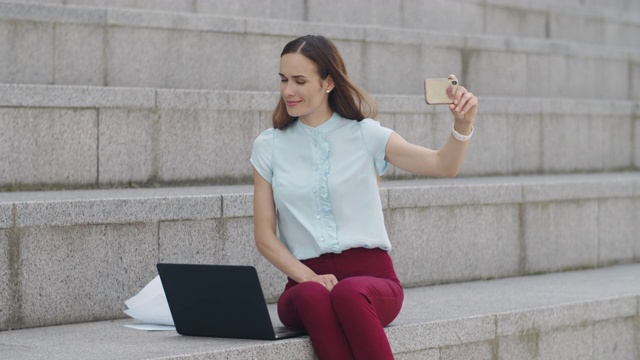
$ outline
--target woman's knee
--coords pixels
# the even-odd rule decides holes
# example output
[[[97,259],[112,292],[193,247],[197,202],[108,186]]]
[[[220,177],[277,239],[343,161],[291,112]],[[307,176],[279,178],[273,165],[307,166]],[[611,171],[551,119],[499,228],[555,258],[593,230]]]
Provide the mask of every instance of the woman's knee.
[[[401,308],[403,300],[403,293],[401,288],[396,284],[391,281],[386,281],[382,279],[350,278],[341,281],[334,287],[330,295],[332,304],[337,313],[347,316],[356,316],[356,314],[366,314],[375,315],[382,324],[386,325],[395,319]]]
[[[313,282],[303,282],[285,291],[280,298],[278,302],[278,311],[279,317],[284,325],[295,328],[302,327],[304,322],[311,316],[318,313],[323,313],[328,311],[332,311],[328,291],[323,285]]]
[[[328,302],[329,298],[329,291],[321,284],[314,282],[303,282],[288,290],[281,299],[285,301],[288,305],[293,305],[302,310],[310,308],[312,309],[323,303]]]
[[[339,304],[352,303],[361,303],[366,302],[371,304],[371,300],[368,295],[367,286],[361,282],[353,278],[347,278],[337,283],[333,288],[330,295],[333,305]]]

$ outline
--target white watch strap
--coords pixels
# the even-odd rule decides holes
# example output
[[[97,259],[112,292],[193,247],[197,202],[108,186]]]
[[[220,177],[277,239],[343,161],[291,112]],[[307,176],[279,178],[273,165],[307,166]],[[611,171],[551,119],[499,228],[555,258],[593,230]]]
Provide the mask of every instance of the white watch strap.
[[[471,130],[471,132],[467,135],[463,135],[459,133],[455,130],[455,127],[452,127],[452,133],[455,138],[459,141],[464,142],[468,141],[472,136],[474,131],[474,127],[472,125]]]

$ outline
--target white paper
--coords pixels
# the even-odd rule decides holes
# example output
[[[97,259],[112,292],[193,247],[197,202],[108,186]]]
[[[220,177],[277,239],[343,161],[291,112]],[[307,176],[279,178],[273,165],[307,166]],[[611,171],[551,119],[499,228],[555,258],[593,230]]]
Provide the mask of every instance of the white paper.
[[[135,296],[125,301],[125,305],[129,308],[123,312],[131,317],[140,322],[146,324],[166,325],[173,326],[174,322],[169,308],[159,275],[157,276],[148,284]]]
[[[123,326],[130,328],[139,330],[154,331],[175,331],[175,327],[173,326],[168,325],[150,324],[127,324]]]

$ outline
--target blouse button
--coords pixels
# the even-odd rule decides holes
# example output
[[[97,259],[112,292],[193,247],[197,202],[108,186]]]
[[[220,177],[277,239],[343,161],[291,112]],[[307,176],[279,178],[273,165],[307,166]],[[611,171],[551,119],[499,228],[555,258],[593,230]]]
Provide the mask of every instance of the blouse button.
[[[320,215],[318,213],[316,216],[316,219],[320,219]]]
[[[322,237],[320,238],[321,242],[324,242],[326,240],[324,239],[326,238]]]

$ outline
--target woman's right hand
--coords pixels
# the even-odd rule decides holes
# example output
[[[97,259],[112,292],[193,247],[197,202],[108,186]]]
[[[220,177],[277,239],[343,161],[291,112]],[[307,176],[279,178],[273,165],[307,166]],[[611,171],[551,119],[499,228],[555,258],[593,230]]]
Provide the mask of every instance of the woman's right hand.
[[[327,288],[330,292],[333,288],[338,282],[337,278],[332,274],[324,274],[322,275],[317,275],[313,277],[309,280],[308,281],[316,282],[319,283]]]

